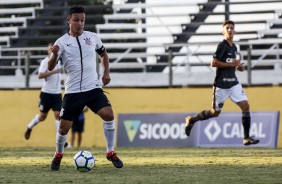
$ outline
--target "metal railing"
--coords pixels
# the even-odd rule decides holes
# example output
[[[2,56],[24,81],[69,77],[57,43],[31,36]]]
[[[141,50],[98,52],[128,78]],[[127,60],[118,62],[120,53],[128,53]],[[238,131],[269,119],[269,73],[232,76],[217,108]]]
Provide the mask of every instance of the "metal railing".
[[[282,72],[282,59],[281,61],[282,53],[282,48],[279,47],[279,44],[282,44],[282,39],[267,39],[251,40],[243,42],[238,42],[236,43],[239,48],[244,46],[248,49],[239,51],[241,62],[243,62],[247,68],[247,86],[253,86],[252,79],[252,72],[256,67],[261,66],[272,65],[274,69],[272,71],[277,73]],[[169,69],[169,79],[168,84],[170,87],[173,86],[173,67],[177,68],[178,67],[186,67],[188,70],[196,64],[189,61],[189,57],[193,56],[196,52],[189,49],[190,46],[202,46],[197,43],[185,43],[183,44],[163,44],[167,51],[168,49],[169,57],[168,65]],[[202,65],[204,67],[208,67],[210,72],[214,73],[214,72],[209,65],[212,59],[213,52],[208,52],[204,55],[209,55],[210,59],[208,61],[204,61],[200,59],[198,65]],[[170,50],[174,47],[186,47],[187,53],[174,53]],[[178,56],[185,56],[185,59],[180,63],[174,63],[173,58]],[[268,48],[264,49],[255,49],[253,48],[255,45],[268,46]],[[214,45],[215,49],[218,43],[213,42],[211,43],[203,43],[203,45]],[[272,56],[271,59],[268,59],[267,56]],[[255,56],[258,59],[251,59]]]
[[[116,58],[111,58],[115,61],[110,64],[111,69],[115,68],[126,69],[143,68],[142,77],[150,76],[150,72],[146,70],[146,66],[163,66],[164,70],[158,74],[167,75],[167,81],[166,86],[171,87],[175,86],[179,82],[173,77],[181,72],[188,74],[188,79],[197,72],[192,72],[193,67],[197,67],[201,70],[205,69],[206,73],[206,76],[215,74],[214,70],[209,66],[214,51],[200,52],[195,47],[198,47],[210,45],[216,47],[218,43],[214,42],[210,43],[194,43],[186,44],[188,43],[178,44],[164,44],[163,46],[167,52],[163,54],[168,57],[168,62],[162,63],[155,63],[155,64],[144,62],[129,63],[119,62],[123,60],[116,54]],[[0,71],[13,70],[14,75],[9,75],[12,81],[16,81],[20,77],[24,78],[25,84],[23,88],[30,88],[31,84],[30,78],[36,75],[40,60],[44,59],[47,55],[45,47],[19,48],[1,48],[0,46]],[[237,46],[244,46],[249,49],[239,51],[240,52],[242,60],[246,65],[248,69],[246,76],[247,76],[247,85],[251,86],[253,83],[252,77],[256,67],[261,66],[271,65],[274,67],[270,71],[277,73],[282,72],[282,62],[280,58],[282,55],[282,50],[278,45],[282,43],[282,39],[274,39],[270,40],[265,39],[265,40],[250,41],[244,42],[236,42]],[[111,73],[117,75],[124,81],[125,86],[129,76],[138,72],[127,73],[119,72]],[[174,47],[183,47],[186,52],[172,52],[170,49]],[[254,45],[264,45],[269,47],[260,50],[254,49]],[[2,65],[1,64],[5,60],[10,62],[10,64]],[[8,52],[13,52],[15,55],[4,55]],[[1,80],[0,84],[0,88],[3,88],[2,83],[7,81]],[[207,59],[203,60],[200,56],[206,56]],[[31,60],[39,61],[32,64],[31,65]],[[161,84],[155,83],[157,87]],[[141,85],[146,86],[146,82]],[[188,47],[194,47],[193,50]],[[2,78],[6,75],[0,75]],[[146,53],[144,53],[144,57],[146,57]],[[272,56],[270,60],[268,56]],[[140,83],[135,85],[140,86]],[[18,89],[18,86],[14,87]]]

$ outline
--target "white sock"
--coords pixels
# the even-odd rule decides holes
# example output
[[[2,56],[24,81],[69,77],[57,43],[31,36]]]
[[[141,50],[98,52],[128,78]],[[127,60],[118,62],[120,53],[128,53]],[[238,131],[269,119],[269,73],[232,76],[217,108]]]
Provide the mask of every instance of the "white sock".
[[[39,119],[39,114],[35,115],[35,116],[27,126],[30,130],[31,129],[40,122]]]
[[[55,120],[56,133],[59,129],[60,125],[60,120]]]
[[[104,124],[104,133],[106,141],[107,149],[107,153],[113,151],[114,151],[114,147],[115,135],[115,125],[114,120],[112,121],[105,121]]]
[[[62,154],[64,153],[64,145],[66,141],[67,135],[61,135],[57,130],[56,137],[56,152]]]

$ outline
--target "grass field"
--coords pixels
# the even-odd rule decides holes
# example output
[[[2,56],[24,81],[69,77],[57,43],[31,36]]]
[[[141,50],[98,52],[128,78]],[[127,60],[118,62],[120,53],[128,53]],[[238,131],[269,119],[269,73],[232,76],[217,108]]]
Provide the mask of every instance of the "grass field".
[[[83,148],[92,152],[97,160],[94,169],[87,173],[82,173],[75,170],[72,164],[72,158],[78,150],[74,148],[65,150],[65,156],[62,161],[60,172],[54,172],[50,171],[50,163],[54,152],[54,148],[2,148],[0,150],[0,183],[98,183],[112,183],[116,184],[125,183],[141,184],[160,183],[165,184],[178,183],[207,183],[211,184],[216,183],[227,183],[231,184],[236,183],[252,183],[256,184],[261,183],[265,184],[282,183],[282,149],[268,149],[247,147],[245,148],[212,148],[170,148],[118,148],[117,152],[124,162],[124,168],[120,169],[116,169],[104,156],[105,152],[104,148]]]
[[[54,151],[55,138],[55,129],[53,117],[50,113],[45,123],[39,124],[33,132],[31,139],[26,141],[23,136],[27,124],[38,110],[37,105],[39,91],[32,90],[23,90],[5,91],[1,90],[0,95],[0,115],[1,119],[0,124],[1,128],[0,141],[0,183],[37,183],[51,184],[56,183],[69,183],[144,184],[158,183],[165,184],[195,184],[199,183],[220,184],[246,184],[265,184],[282,183],[282,126],[280,126],[278,141],[279,149],[268,149],[247,147],[243,148],[224,148],[220,149],[192,148],[167,149],[163,148],[117,148],[118,154],[124,162],[124,169],[115,169],[111,163],[105,159],[105,144],[102,121],[90,113],[86,113],[86,128],[82,145],[94,154],[97,160],[95,168],[87,173],[81,173],[75,170],[72,164],[72,158],[78,150],[74,149],[67,149],[59,172],[50,172],[50,164]],[[198,112],[210,106],[212,88],[174,88],[172,89],[106,89],[110,93],[109,97],[114,106],[116,118],[118,113],[129,113]],[[282,87],[254,87],[246,88],[251,106],[252,111],[282,111],[282,103],[281,99]],[[240,110],[230,100],[226,102],[224,112],[236,112]],[[280,112],[280,121],[282,116]]]

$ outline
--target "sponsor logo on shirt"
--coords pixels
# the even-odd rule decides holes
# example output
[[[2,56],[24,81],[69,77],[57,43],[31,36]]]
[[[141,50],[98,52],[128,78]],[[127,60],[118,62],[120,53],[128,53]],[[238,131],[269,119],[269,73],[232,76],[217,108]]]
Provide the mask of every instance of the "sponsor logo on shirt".
[[[236,81],[236,78],[223,78],[223,81],[226,82],[232,82]]]

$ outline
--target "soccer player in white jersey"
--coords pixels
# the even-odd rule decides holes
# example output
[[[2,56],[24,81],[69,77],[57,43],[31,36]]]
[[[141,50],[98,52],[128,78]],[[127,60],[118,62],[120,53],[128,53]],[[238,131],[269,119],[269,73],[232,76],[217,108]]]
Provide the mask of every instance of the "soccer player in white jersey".
[[[96,33],[90,32],[84,30],[85,20],[85,11],[83,7],[77,5],[70,8],[67,19],[69,26],[69,32],[65,34],[57,40],[52,48],[52,54],[48,64],[49,71],[53,69],[57,63],[59,57],[60,59],[61,57],[67,77],[65,87],[65,94],[63,100],[62,108],[60,114],[60,127],[57,133],[56,140],[56,151],[51,164],[51,170],[56,171],[60,170],[60,165],[64,152],[64,144],[66,140],[66,137],[72,125],[74,119],[79,116],[85,106],[86,106],[93,112],[101,117],[104,122],[104,131],[107,148],[106,158],[113,163],[116,168],[123,168],[123,163],[117,156],[114,150],[115,132],[114,114],[110,103],[103,91],[101,82],[99,80],[96,67],[97,63],[96,58],[96,52],[99,56],[104,69],[102,76],[102,82],[105,87],[111,80],[109,72],[109,60],[107,52],[100,39]]]
[[[48,62],[50,58],[52,46],[53,46],[53,43],[50,43],[47,48],[48,56],[41,61],[38,73],[38,78],[40,79],[44,79],[44,81],[41,90],[39,103],[39,107],[40,113],[34,116],[34,117],[27,126],[24,136],[27,141],[30,138],[31,132],[34,126],[35,126],[40,122],[45,120],[47,116],[50,109],[54,111],[56,130],[59,126],[59,115],[61,107],[62,101],[62,87],[63,81],[61,75],[62,70],[60,62],[57,63],[54,69],[55,70],[49,71],[48,68]]]
[[[236,69],[239,71],[244,71],[245,69],[244,64],[240,62],[240,58],[236,58],[237,51],[237,47],[233,42],[233,37],[235,33],[235,25],[233,21],[228,20],[223,23],[223,30],[224,40],[219,43],[216,51],[213,57],[211,64],[212,67],[216,67],[216,74],[213,86],[213,99],[212,108],[209,110],[205,110],[199,113],[195,117],[187,116],[186,119],[186,123],[185,132],[187,136],[190,136],[191,131],[195,123],[200,120],[200,121],[219,116],[224,104],[225,100],[229,97],[234,103],[238,105],[242,112],[242,123],[244,130],[244,135],[243,144],[245,145],[256,144],[260,141],[250,137],[249,133],[251,121],[250,112],[250,108],[247,96],[241,85],[238,80],[235,74]]]

